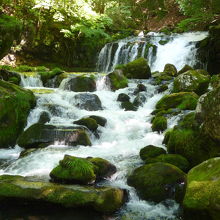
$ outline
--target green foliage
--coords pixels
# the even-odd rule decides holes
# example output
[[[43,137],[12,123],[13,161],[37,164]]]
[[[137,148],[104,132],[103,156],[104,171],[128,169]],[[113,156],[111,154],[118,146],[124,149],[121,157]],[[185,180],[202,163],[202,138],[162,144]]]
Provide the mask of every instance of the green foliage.
[[[21,65],[15,68],[15,70],[19,72],[33,72],[34,70],[34,68],[30,66],[26,65]]]

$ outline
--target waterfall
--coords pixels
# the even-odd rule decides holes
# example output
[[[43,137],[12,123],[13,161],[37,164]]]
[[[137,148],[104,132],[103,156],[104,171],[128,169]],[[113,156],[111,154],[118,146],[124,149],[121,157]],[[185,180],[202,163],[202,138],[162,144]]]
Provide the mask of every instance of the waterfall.
[[[23,87],[43,87],[43,84],[39,75],[30,76],[26,76],[22,74],[20,74],[21,78],[21,83],[19,84]]]
[[[193,32],[181,34],[177,34],[167,35],[159,33],[155,33],[151,32],[153,33],[148,33],[146,37],[141,36],[137,37],[123,39],[109,44],[105,45],[100,52],[97,64],[97,68],[99,72],[109,72],[113,71],[116,65],[121,64],[125,64],[134,60],[140,57],[143,57],[147,59],[151,68],[153,72],[156,71],[163,71],[165,64],[170,63],[174,64],[178,70],[182,68],[185,64],[187,64],[193,67],[199,62],[196,59],[196,51],[197,53],[196,44],[197,42],[202,40],[209,34],[206,32]],[[113,47],[117,47],[117,49],[113,51]]]

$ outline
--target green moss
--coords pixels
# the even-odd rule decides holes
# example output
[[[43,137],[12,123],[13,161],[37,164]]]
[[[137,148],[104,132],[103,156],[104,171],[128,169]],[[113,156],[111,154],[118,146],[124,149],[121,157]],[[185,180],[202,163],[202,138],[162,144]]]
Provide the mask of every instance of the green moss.
[[[34,67],[26,65],[20,65],[16,67],[15,70],[19,72],[33,72],[35,70]]]
[[[166,118],[163,116],[156,116],[153,121],[152,126],[152,130],[154,131],[163,132],[166,128],[167,130],[167,118]]]
[[[147,160],[158,156],[162,154],[166,154],[166,151],[162,148],[151,145],[149,145],[141,149],[139,154],[142,160]]]
[[[128,80],[123,74],[120,70],[115,70],[115,71],[107,75],[108,78],[110,82],[111,88],[114,91],[119,89],[124,88],[128,86]]]
[[[211,77],[210,84],[213,88],[216,88],[220,86],[220,74],[216,74],[218,75],[214,75]]]
[[[194,70],[193,69],[191,66],[187,65],[185,65],[182,69],[178,71],[177,75],[179,75],[186,72],[190,70]]]
[[[172,64],[166,64],[164,68],[164,71],[163,71],[166,75],[170,76],[174,76],[173,77],[177,75],[177,71],[176,67]]]
[[[88,117],[93,119],[98,123],[96,124],[100,124],[99,125],[104,127],[106,125],[107,121],[107,119],[103,117],[94,115],[92,115]]]
[[[91,118],[82,118],[82,119],[75,121],[74,124],[82,125],[87,127],[89,130],[93,131],[97,130],[98,126],[97,122],[95,122],[97,121]]]

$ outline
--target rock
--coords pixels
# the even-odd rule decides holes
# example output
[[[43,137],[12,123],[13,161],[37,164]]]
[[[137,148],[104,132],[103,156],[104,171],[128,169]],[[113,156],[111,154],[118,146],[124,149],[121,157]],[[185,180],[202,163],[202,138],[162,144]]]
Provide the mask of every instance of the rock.
[[[38,123],[33,125],[23,132],[19,137],[17,143],[20,147],[27,148],[35,148],[44,147],[48,146],[56,141],[61,141],[71,146],[82,145],[87,146],[91,146],[91,142],[88,135],[86,131],[81,128],[74,127],[69,127],[61,126],[57,127],[52,125],[49,125],[39,124]]]
[[[95,111],[102,110],[102,105],[100,100],[98,96],[94,94],[85,93],[82,93],[78,94],[74,96],[76,105],[78,108],[87,110],[88,111]]]
[[[216,74],[218,75],[214,75],[211,77],[210,84],[212,87],[212,88],[216,88],[220,86],[220,74]]]
[[[173,165],[177,167],[184,172],[187,172],[189,170],[190,166],[190,165],[187,159],[180,155],[176,154],[162,154],[158,156],[153,158],[146,159],[145,162],[146,164],[159,162],[168,163]]]
[[[175,76],[177,76],[177,71],[176,67],[172,64],[166,64],[163,71],[166,75],[174,77]]]
[[[164,84],[162,85],[158,88],[158,93],[161,93],[165,91],[169,88],[168,85]]]
[[[194,70],[193,69],[191,66],[187,65],[185,65],[182,69],[178,71],[177,75],[179,75],[186,72],[190,70]]]
[[[75,157],[67,155],[65,155],[63,160],[59,160],[59,165],[53,169],[50,173],[50,176],[54,182],[62,183],[83,184],[89,184],[94,182],[96,178],[96,175],[94,171],[94,164],[89,161],[83,158]]]
[[[19,73],[6,70],[2,69],[0,69],[0,79],[6,81],[7,81],[14,84],[19,85],[21,80],[21,75],[20,77]]]
[[[181,74],[174,79],[174,84],[173,91],[176,92],[194,92],[199,95],[200,95],[204,94],[207,90],[209,85],[210,79],[211,78],[207,75],[204,75],[197,72],[197,70],[190,70],[186,72],[182,74]]]
[[[127,78],[132,79],[147,79],[151,77],[151,72],[150,68],[146,59],[142,58],[139,58],[127,64],[118,66],[117,68],[119,68]]]
[[[64,89],[69,90],[76,92],[92,92],[96,90],[96,82],[95,77],[94,75],[90,75],[86,74],[88,75],[82,75],[76,76],[72,78],[69,79],[65,84]]]
[[[120,93],[118,96],[117,101],[122,102],[129,102],[130,101],[130,97],[126,94],[124,93]]]
[[[133,105],[138,108],[138,107],[143,106],[147,99],[146,98],[144,94],[139,93],[135,98],[133,102]]]
[[[43,111],[40,115],[38,122],[38,123],[43,124],[44,124],[50,121],[50,115],[47,111]]]
[[[4,175],[0,177],[0,200],[5,204],[12,204],[16,205],[16,203],[20,205],[22,204],[26,205],[28,204],[33,206],[37,204],[39,205],[39,200],[41,205],[48,204],[54,205],[55,209],[58,205],[65,208],[85,208],[83,209],[91,208],[99,212],[104,213],[112,213],[118,210],[124,203],[126,196],[125,191],[116,188],[108,187],[93,187],[74,185],[66,185],[43,182],[38,181],[29,179],[21,176],[14,176]]]
[[[95,167],[95,171],[94,171],[96,175],[96,179],[104,179],[112,176],[117,171],[116,166],[112,164],[108,161],[104,159],[100,158],[87,158],[87,160],[91,162]]]
[[[147,91],[147,90],[146,86],[140,83],[141,84],[138,84],[136,89],[134,91],[134,95],[135,95],[141,92],[146,91]]]
[[[173,199],[178,202],[182,202],[185,192],[186,177],[185,173],[178,168],[170,164],[158,162],[159,163],[154,163],[142,166],[134,170],[132,174],[128,177],[128,181],[127,181],[129,185],[134,187],[137,191],[137,192],[141,199],[147,200],[149,201],[160,202],[167,199]]]
[[[177,108],[183,110],[194,110],[196,107],[199,96],[192,92],[181,92],[179,93],[174,93],[167,95],[163,96],[157,103],[156,105],[156,109],[167,110],[171,108]]]
[[[124,88],[128,86],[128,79],[126,78],[121,70],[116,70],[118,69],[114,70],[114,72],[108,74],[107,77],[107,81],[109,81],[110,86],[113,91]]]
[[[121,108],[125,110],[126,111],[136,111],[137,109],[134,105],[133,103],[129,102],[122,102],[121,104]]]
[[[195,113],[189,113],[189,114],[185,116],[182,120],[179,121],[177,126],[175,126],[173,130],[170,131],[168,136],[166,136],[166,140],[168,153],[175,154],[179,154],[186,158],[190,163],[191,167],[196,165],[212,157],[214,157],[220,155],[220,153],[219,144],[217,144],[210,139],[206,134],[204,134],[203,130],[195,119]]]
[[[29,149],[24,150],[20,153],[19,158],[19,159],[24,157],[28,156],[37,150],[36,148],[31,148]]]
[[[139,154],[142,160],[146,160],[157,157],[158,156],[162,154],[166,154],[166,151],[162,148],[151,145],[149,145],[141,149]]]
[[[106,125],[107,121],[107,119],[103,117],[94,115],[92,115],[87,117],[94,119],[98,125],[102,126],[103,127]]]
[[[152,126],[152,131],[156,131],[160,133],[161,132],[162,132],[167,129],[167,118],[166,118],[163,116],[157,116],[153,119]]]
[[[219,116],[220,108],[220,87],[217,87],[200,98],[199,103],[196,109],[196,114],[198,118],[202,121],[204,131],[207,135],[218,143],[220,143],[220,114]]]
[[[83,118],[79,120],[72,122],[75,124],[86,126],[89,130],[93,131],[97,130],[98,126],[98,125],[95,119],[89,118]]]
[[[0,148],[6,148],[10,146],[14,146],[18,137],[23,130],[26,125],[28,115],[31,109],[35,107],[36,102],[35,97],[31,91],[22,88],[16,85],[0,80]]]
[[[220,210],[219,206],[220,202],[220,157],[217,158],[213,158],[206,161],[191,169],[187,176],[187,183],[186,193],[183,201],[184,213],[194,219],[194,215],[197,216],[197,219],[211,219],[215,220],[219,219],[220,214]]]

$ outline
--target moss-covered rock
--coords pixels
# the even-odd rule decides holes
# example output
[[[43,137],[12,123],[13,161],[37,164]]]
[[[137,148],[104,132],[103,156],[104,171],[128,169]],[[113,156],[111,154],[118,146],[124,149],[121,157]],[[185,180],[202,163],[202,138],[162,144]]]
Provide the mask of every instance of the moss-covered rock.
[[[56,167],[50,172],[50,176],[54,182],[75,183],[85,184],[89,184],[94,182],[96,178],[96,175],[94,171],[94,164],[89,161],[83,158],[73,157],[74,156],[65,155],[63,160],[59,161],[59,165]]]
[[[128,86],[128,79],[126,78],[121,70],[117,70],[117,69],[113,72],[108,74],[107,76],[107,80],[109,81],[111,89],[114,91],[119,89],[124,88]]]
[[[0,148],[6,148],[10,146],[14,146],[18,137],[23,130],[26,125],[27,118],[31,109],[35,106],[36,102],[35,98],[32,92],[28,90],[20,88],[20,87],[10,83],[0,80]]]
[[[166,64],[163,71],[166,75],[172,76],[174,76],[172,77],[177,76],[177,71],[176,67],[172,64]]]
[[[167,199],[173,199],[177,201],[177,202],[181,202],[183,199],[185,191],[186,176],[184,172],[183,172],[178,168],[170,164],[166,163],[162,163],[158,162],[159,163],[154,163],[142,166],[134,170],[132,174],[128,178],[128,185],[135,187],[140,198],[156,202],[160,202]]]
[[[154,78],[154,82],[152,82],[156,85],[161,85],[163,81],[164,82],[169,81],[173,79],[173,76],[169,75],[168,75],[164,72],[157,72],[159,73],[155,73],[152,77]]]
[[[188,184],[187,185],[186,192],[183,203],[185,213],[189,218],[189,216],[194,217],[195,214],[198,219],[205,219],[216,220],[220,218],[220,210],[219,206],[220,200],[220,158],[216,158],[210,159],[202,163],[195,167],[190,170],[187,176],[187,180]]]
[[[214,140],[219,143],[220,143],[220,114],[219,116],[220,108],[220,87],[216,87],[218,88],[214,89],[200,98],[199,103],[196,109],[196,114],[203,124],[203,126],[204,132]]]
[[[134,91],[134,95],[135,95],[141,92],[147,91],[147,87],[143,84],[141,83],[139,84],[138,84]]]
[[[174,84],[173,91],[176,92],[194,92],[199,95],[201,95],[205,93],[207,91],[210,80],[210,76],[199,73],[197,70],[190,70],[180,75],[174,79]]]
[[[132,103],[128,101],[126,102],[122,102],[121,104],[121,108],[125,110],[126,111],[136,111],[137,109],[137,107]]]
[[[167,129],[167,118],[163,116],[156,116],[153,120],[152,125],[152,129],[153,131],[162,132]]]
[[[212,88],[216,88],[220,86],[220,74],[216,74],[218,75],[214,75],[211,77],[210,84],[212,87]]]
[[[166,154],[166,151],[162,148],[151,145],[149,145],[141,149],[139,154],[142,160],[147,160],[158,156],[164,154]]]
[[[0,69],[0,79],[6,81],[7,81],[14,84],[19,85],[21,80],[21,75],[20,77],[19,73],[10,71],[4,69]]]
[[[147,79],[151,77],[151,72],[150,68],[146,59],[142,58],[139,58],[129,63],[124,65],[120,65],[118,68],[122,71],[125,76],[130,79]]]
[[[13,44],[14,40],[20,40],[20,35],[22,30],[22,26],[21,22],[16,19],[15,17],[2,14],[0,16],[0,59],[2,59],[9,51]]]
[[[158,102],[156,105],[156,109],[167,110],[171,108],[177,108],[183,110],[194,110],[196,107],[198,100],[199,96],[192,92],[181,92],[179,93],[174,93],[167,95],[163,96]]]
[[[194,70],[193,69],[191,66],[187,65],[185,65],[182,69],[178,71],[177,75],[179,75],[186,72],[190,70]]]
[[[180,155],[176,154],[162,154],[158,156],[153,158],[150,158],[146,160],[145,161],[146,164],[160,162],[168,163],[173,165],[177,167],[183,171],[186,172],[189,170],[190,166],[190,165],[187,159]]]
[[[86,146],[90,146],[91,144],[90,138],[85,130],[81,128],[71,127],[59,126],[58,128],[57,126],[41,124],[38,123],[33,125],[23,132],[19,137],[17,143],[20,146],[24,148],[34,148],[45,147],[49,145],[54,143],[56,141],[61,141],[71,146],[82,145]]]
[[[65,84],[64,89],[70,90],[76,92],[92,92],[96,90],[96,82],[95,77],[96,76],[87,74],[88,75],[82,75],[74,76],[74,77],[69,79]]]
[[[130,101],[130,97],[126,94],[124,93],[120,93],[117,98],[117,101],[122,102],[129,102]]]
[[[5,204],[12,205],[11,201],[15,206],[16,204],[23,205],[21,204],[28,205],[26,204],[34,205],[39,204],[39,202],[43,205],[48,203],[55,206],[58,205],[62,207],[69,208],[86,208],[84,209],[91,208],[102,213],[111,213],[117,211],[123,204],[125,200],[126,195],[125,191],[116,188],[108,187],[97,187],[99,188],[85,186],[73,185],[66,185],[50,183],[46,182],[42,182],[34,180],[19,176],[12,176],[4,175],[0,177],[0,200]]]
[[[89,118],[83,118],[79,120],[72,122],[75,124],[86,126],[89,130],[93,131],[97,130],[98,126],[98,125],[95,119]]]
[[[97,123],[99,125],[103,127],[106,125],[107,121],[107,119],[103,117],[94,115],[91,115],[87,117],[94,119]]]
[[[160,86],[157,91],[159,92],[157,93],[161,93],[169,89],[168,85],[166,84],[164,84]]]

